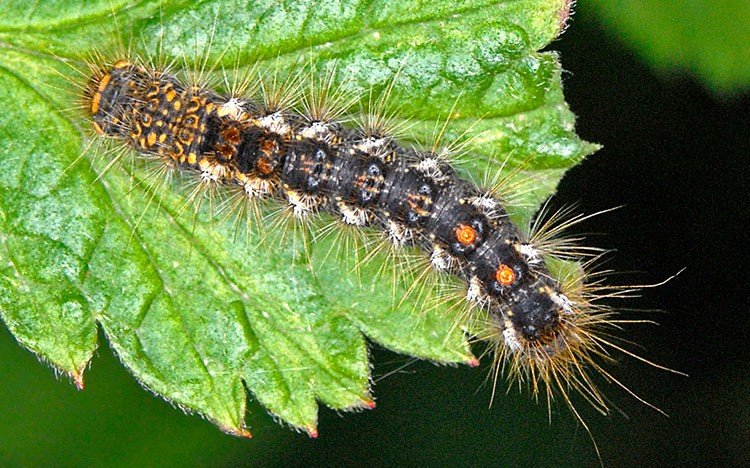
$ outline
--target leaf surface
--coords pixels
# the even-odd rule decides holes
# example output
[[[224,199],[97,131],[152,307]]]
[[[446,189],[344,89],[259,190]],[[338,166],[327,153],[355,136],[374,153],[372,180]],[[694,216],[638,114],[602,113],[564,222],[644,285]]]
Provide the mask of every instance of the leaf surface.
[[[552,194],[562,173],[597,148],[574,135],[574,118],[564,103],[556,54],[536,52],[557,36],[567,1],[382,2],[332,1],[304,2],[255,1],[157,2],[68,1],[40,2],[31,13],[13,3],[0,9],[0,97],[6,105],[0,122],[0,316],[20,343],[83,385],[83,373],[97,346],[97,326],[101,327],[117,356],[142,385],[186,410],[200,413],[227,432],[245,436],[246,391],[286,423],[316,435],[318,402],[344,410],[372,407],[366,337],[394,350],[441,363],[475,363],[455,313],[427,309],[405,281],[391,281],[392,258],[379,254],[362,268],[347,268],[336,262],[337,252],[346,252],[335,236],[311,239],[310,230],[295,228],[280,242],[260,240],[261,234],[237,226],[235,216],[215,216],[207,198],[199,205],[189,203],[190,175],[167,182],[139,162],[110,165],[116,153],[92,142],[90,127],[74,107],[87,77],[77,73],[95,53],[114,59],[126,49],[190,71],[215,63],[231,78],[258,70],[281,78],[311,63],[307,77],[360,96],[365,107],[373,96],[388,95],[387,109],[396,108],[412,127],[410,140],[429,148],[444,126],[441,143],[471,142],[461,170],[476,178],[506,162],[505,173],[514,169],[534,183],[518,199],[517,220],[526,223],[540,201]]]
[[[653,66],[663,72],[673,73],[678,70],[688,70],[714,90],[722,93],[741,92],[750,88],[750,6],[750,2],[743,0],[721,0],[703,1],[681,0],[635,0],[627,2],[616,0],[595,0],[582,5],[582,9],[598,15],[604,20],[605,26],[614,31]]]

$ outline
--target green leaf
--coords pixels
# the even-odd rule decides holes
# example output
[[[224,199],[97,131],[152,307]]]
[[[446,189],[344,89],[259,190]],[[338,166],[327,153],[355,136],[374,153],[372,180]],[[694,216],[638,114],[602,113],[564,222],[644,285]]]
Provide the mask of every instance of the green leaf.
[[[380,254],[361,268],[349,268],[355,261],[335,262],[336,251],[347,251],[334,236],[313,239],[297,228],[283,242],[259,241],[260,233],[238,229],[233,216],[216,216],[207,202],[195,207],[188,202],[190,177],[165,182],[141,163],[109,166],[116,153],[96,143],[84,116],[74,111],[87,59],[99,53],[115,60],[124,43],[129,49],[192,70],[206,63],[248,74],[254,67],[282,76],[310,62],[316,82],[332,76],[334,85],[367,98],[390,90],[388,108],[397,107],[413,126],[415,142],[428,145],[449,116],[442,142],[470,142],[470,156],[464,157],[466,176],[478,177],[506,162],[505,173],[514,169],[534,183],[519,199],[518,220],[526,223],[540,201],[553,193],[561,174],[597,148],[574,135],[574,119],[563,99],[557,55],[537,52],[558,35],[566,0],[443,2],[241,2],[235,1],[175,2],[40,2],[30,12],[16,3],[0,8],[0,98],[5,104],[0,120],[0,316],[18,341],[83,386],[83,373],[96,348],[96,327],[101,327],[117,356],[144,386],[182,408],[201,414],[228,432],[244,436],[246,389],[273,414],[294,427],[316,434],[318,400],[337,410],[372,406],[365,335],[391,349],[441,363],[475,363],[455,313],[424,306],[427,294],[409,293],[409,282],[378,274],[383,266],[393,271],[392,258]],[[361,247],[349,250],[349,256],[365,255]]]
[[[746,91],[750,85],[750,5],[746,0],[721,0],[703,1],[681,0],[634,0],[626,2],[618,0],[595,0],[581,4],[581,14],[585,15],[588,10],[602,17],[606,26],[615,31],[655,67],[663,72],[673,72],[679,70],[688,70],[716,91],[724,93]]]

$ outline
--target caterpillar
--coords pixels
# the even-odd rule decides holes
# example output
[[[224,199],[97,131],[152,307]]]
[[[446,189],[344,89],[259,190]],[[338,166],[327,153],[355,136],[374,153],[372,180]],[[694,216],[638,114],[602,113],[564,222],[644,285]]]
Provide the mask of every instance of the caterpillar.
[[[321,212],[331,214],[341,225],[377,231],[397,249],[420,248],[434,270],[462,280],[471,319],[481,324],[478,338],[489,342],[495,351],[496,375],[503,366],[519,381],[529,380],[535,394],[542,389],[563,395],[572,408],[567,392],[573,387],[599,409],[607,408],[590,375],[591,369],[608,375],[597,360],[609,358],[607,348],[621,349],[602,330],[617,325],[609,309],[596,303],[603,288],[583,285],[580,273],[563,280],[551,272],[548,264],[556,255],[570,257],[585,251],[554,237],[560,229],[546,226],[530,236],[512,222],[500,197],[460,176],[454,167],[436,151],[422,151],[403,145],[379,125],[349,126],[324,114],[270,104],[255,96],[226,95],[126,57],[108,64],[95,63],[84,91],[84,105],[96,135],[115,140],[164,167],[194,175],[204,187],[221,187],[241,193],[248,201],[273,199],[300,220]]]

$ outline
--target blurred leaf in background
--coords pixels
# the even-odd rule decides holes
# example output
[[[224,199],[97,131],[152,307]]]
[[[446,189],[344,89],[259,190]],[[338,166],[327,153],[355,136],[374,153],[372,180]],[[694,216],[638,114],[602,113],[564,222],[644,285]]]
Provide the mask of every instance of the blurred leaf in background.
[[[671,73],[688,70],[714,91],[724,94],[738,93],[750,89],[750,0],[589,0],[578,4],[578,15],[587,17],[595,14],[601,17],[606,28],[614,31],[653,66],[662,72]]]

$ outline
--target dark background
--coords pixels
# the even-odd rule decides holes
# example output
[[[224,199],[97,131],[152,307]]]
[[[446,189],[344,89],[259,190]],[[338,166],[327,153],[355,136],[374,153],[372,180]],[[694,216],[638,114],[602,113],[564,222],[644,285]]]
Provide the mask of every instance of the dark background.
[[[670,415],[665,417],[614,386],[602,383],[615,411],[605,418],[578,402],[607,466],[747,466],[750,462],[750,362],[747,274],[750,131],[750,97],[716,97],[686,76],[657,77],[593,19],[577,15],[571,28],[551,48],[561,51],[567,100],[578,117],[578,133],[585,139],[604,144],[604,149],[567,174],[553,203],[557,207],[576,203],[584,214],[624,204],[622,209],[596,217],[576,229],[581,232],[607,234],[589,236],[589,244],[616,249],[607,266],[626,273],[615,281],[657,283],[686,268],[684,272],[664,286],[644,291],[641,298],[626,301],[625,306],[660,311],[636,312],[631,316],[657,320],[660,326],[630,326],[625,335],[643,347],[638,352],[656,362],[691,374],[684,378],[628,359],[612,372],[635,391]],[[81,393],[15,344],[4,326],[0,331],[0,466],[9,465],[165,465],[371,465],[599,465],[590,438],[562,403],[554,407],[550,423],[544,403],[536,404],[523,393],[500,394],[489,410],[490,389],[485,383],[486,369],[442,368],[373,348],[376,411],[342,415],[323,408],[317,441],[274,424],[261,408],[251,405],[254,440],[238,440],[225,435],[198,418],[183,415],[141,389],[103,346],[94,360]]]

